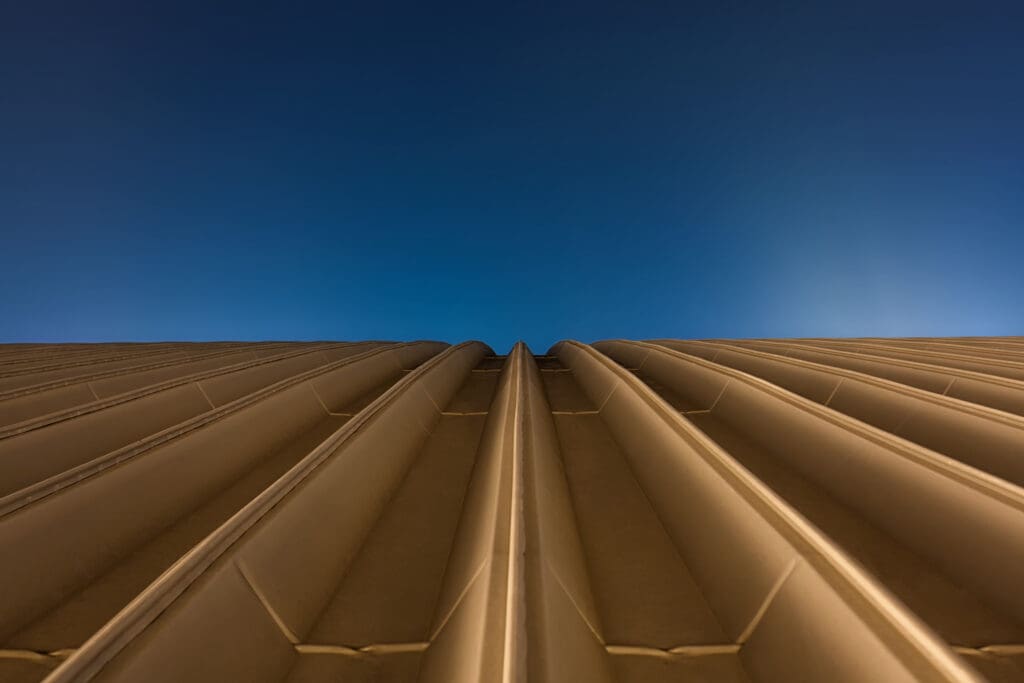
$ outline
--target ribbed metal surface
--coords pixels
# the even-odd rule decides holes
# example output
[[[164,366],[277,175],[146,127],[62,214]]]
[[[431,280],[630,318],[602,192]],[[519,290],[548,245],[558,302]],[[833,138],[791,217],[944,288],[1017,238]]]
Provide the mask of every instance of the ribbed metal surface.
[[[655,683],[675,681],[1024,681],[1024,338],[943,338],[561,342],[541,357],[520,344],[504,357],[480,343],[380,342],[10,345],[0,351],[0,681],[537,682]]]

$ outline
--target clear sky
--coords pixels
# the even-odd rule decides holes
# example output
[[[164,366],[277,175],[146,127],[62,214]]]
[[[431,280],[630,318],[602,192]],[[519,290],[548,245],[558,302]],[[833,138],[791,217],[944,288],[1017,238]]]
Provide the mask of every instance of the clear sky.
[[[471,2],[102,2],[8,2],[0,12],[0,341],[378,338],[483,339],[501,352],[520,337],[540,352],[559,338],[1024,334],[1024,2]]]

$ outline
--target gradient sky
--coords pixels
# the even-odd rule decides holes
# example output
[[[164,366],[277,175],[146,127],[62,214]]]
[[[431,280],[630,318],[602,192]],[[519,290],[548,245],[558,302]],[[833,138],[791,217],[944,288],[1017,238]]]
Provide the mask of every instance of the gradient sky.
[[[540,352],[559,338],[1024,334],[1024,2],[790,2],[786,3],[582,2],[393,3],[395,2],[8,2],[0,12],[0,341],[378,338],[484,339],[501,352],[520,337]]]

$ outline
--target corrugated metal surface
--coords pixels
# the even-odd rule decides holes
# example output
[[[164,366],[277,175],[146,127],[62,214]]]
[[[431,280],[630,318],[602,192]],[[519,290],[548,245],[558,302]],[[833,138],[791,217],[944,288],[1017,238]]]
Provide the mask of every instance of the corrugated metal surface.
[[[0,348],[0,681],[537,682],[801,681],[1024,681],[1024,338],[560,342],[542,357],[519,345],[502,357],[481,343],[379,342],[15,345]]]

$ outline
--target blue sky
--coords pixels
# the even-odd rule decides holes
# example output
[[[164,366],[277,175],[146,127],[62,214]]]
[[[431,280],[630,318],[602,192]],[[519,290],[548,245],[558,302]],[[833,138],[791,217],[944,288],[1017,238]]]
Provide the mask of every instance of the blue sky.
[[[322,338],[484,339],[501,352],[520,337],[540,352],[559,338],[1024,334],[1024,5],[1018,3],[600,3],[162,3],[40,3],[7,3],[0,21],[0,341]]]

